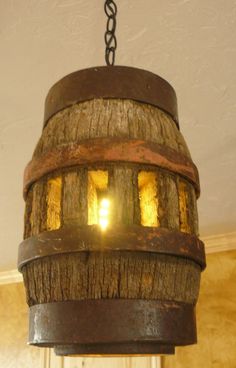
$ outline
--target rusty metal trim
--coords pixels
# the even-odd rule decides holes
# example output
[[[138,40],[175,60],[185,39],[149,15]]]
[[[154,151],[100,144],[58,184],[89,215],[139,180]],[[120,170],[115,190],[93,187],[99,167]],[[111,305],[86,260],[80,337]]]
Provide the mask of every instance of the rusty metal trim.
[[[130,343],[120,343],[98,344],[82,344],[60,345],[54,347],[54,351],[57,356],[86,356],[90,357],[93,356],[97,357],[101,356],[112,357],[131,356],[134,357],[156,355],[167,355],[175,353],[175,347],[170,345],[162,345],[158,343],[142,342],[134,342]]]
[[[60,169],[77,165],[84,165],[105,162],[130,162],[138,164],[145,164],[157,166],[181,175],[192,182],[198,195],[200,191],[199,177],[197,168],[191,160],[182,154],[166,146],[147,141],[132,139],[96,138],[79,142],[79,143],[56,148],[50,151],[38,158],[33,158],[26,167],[24,174],[24,198],[26,198],[27,192],[32,183],[38,180],[43,176],[53,171]]]
[[[50,347],[62,345],[81,344],[102,344],[107,345],[107,353],[110,343],[116,344],[138,342],[145,343],[158,343],[162,345],[187,345],[196,343],[196,322],[194,306],[193,305],[172,301],[166,301],[162,302],[153,300],[117,299],[97,299],[93,300],[71,301],[40,304],[30,307],[30,312],[29,319],[30,323],[29,334],[29,344],[39,346],[46,346]]]
[[[145,70],[124,66],[103,66],[101,67],[95,67],[77,71],[66,76],[53,85],[48,94],[45,103],[44,128],[52,116],[64,109],[74,104],[94,99],[103,98],[129,99],[140,102],[152,105],[159,108],[169,114],[179,129],[176,94],[172,86],[165,80],[159,76]]]
[[[204,248],[204,244],[194,235],[169,230],[165,228],[147,227],[134,225],[128,226],[111,226],[104,233],[98,225],[86,225],[84,226],[69,226],[56,230],[44,232],[36,236],[27,239],[22,242],[19,247],[18,260],[18,268],[20,272],[22,267],[28,263],[43,257],[68,253],[93,251],[125,251],[148,252],[172,255],[187,258],[197,263],[204,269],[206,265]]]

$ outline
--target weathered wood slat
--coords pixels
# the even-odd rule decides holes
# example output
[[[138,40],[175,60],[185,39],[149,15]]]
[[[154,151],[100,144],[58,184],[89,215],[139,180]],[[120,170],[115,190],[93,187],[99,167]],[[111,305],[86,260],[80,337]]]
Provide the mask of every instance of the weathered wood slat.
[[[158,174],[158,190],[159,198],[158,196],[159,205],[158,214],[159,216],[160,226],[175,230],[179,230],[179,206],[177,186],[175,177],[165,172],[160,171]]]
[[[62,205],[62,221],[64,225],[71,224],[83,225],[87,224],[88,210],[87,198],[88,188],[88,174],[87,169],[80,168],[82,169],[75,169],[71,171],[65,172],[63,175],[63,182]]]
[[[44,179],[35,183],[33,186],[33,192],[32,209],[30,217],[30,223],[31,227],[30,236],[36,235],[46,230],[47,228],[47,206],[46,202],[47,192],[47,184],[45,180]]]
[[[130,167],[126,167],[121,165],[114,166],[109,178],[109,189],[110,195],[112,199],[112,207],[113,209],[111,223],[114,222],[117,224],[140,224],[140,215],[139,202],[138,183],[137,172]]]
[[[69,300],[116,298],[173,300],[189,303],[195,303],[199,292],[200,272],[200,266],[189,260],[170,256],[131,252],[95,252],[91,253],[75,254],[43,258],[45,259],[35,261],[23,269],[24,281],[27,287],[28,293],[28,302],[30,305],[41,303]]]
[[[24,239],[30,237],[31,233],[31,223],[30,218],[32,210],[33,192],[32,187],[31,187],[28,193],[27,198],[25,205],[24,223]]]
[[[182,136],[169,116],[155,107],[129,100],[119,100],[117,99],[107,100],[98,99],[77,104],[60,112],[51,118],[43,132],[34,153],[34,157],[38,157],[56,146],[70,144],[84,139],[100,137],[121,137],[142,139],[160,144],[164,144],[173,149],[177,149],[188,157],[190,157],[190,153]],[[60,132],[57,130],[60,125]]]

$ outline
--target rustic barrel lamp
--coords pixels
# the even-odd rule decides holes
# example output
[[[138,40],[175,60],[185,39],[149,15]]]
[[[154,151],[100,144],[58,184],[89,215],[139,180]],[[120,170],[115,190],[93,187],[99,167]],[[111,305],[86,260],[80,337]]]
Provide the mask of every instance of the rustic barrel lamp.
[[[196,343],[195,305],[198,297],[201,271],[205,268],[204,244],[198,239],[198,225],[196,199],[200,193],[198,173],[179,129],[175,91],[165,80],[150,72],[134,68],[109,65],[114,63],[114,59],[106,66],[78,71],[63,78],[51,88],[46,100],[43,132],[24,174],[24,196],[26,203],[24,241],[20,244],[18,266],[23,275],[30,312],[29,344],[41,347],[53,347],[57,355],[124,355],[173,354],[176,346]],[[107,56],[114,55],[115,48],[108,47]]]

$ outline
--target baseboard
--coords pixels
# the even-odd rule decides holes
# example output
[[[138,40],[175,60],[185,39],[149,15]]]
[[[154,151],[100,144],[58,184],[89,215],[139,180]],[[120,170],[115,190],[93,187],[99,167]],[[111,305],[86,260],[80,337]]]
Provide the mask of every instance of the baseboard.
[[[208,254],[226,251],[235,250],[236,248],[236,232],[231,232],[229,233],[209,236],[207,237],[202,237],[201,239],[205,244],[206,255],[207,254]]]
[[[22,275],[18,272],[19,271],[15,269],[13,270],[12,270],[0,272],[0,285],[3,284],[5,284],[18,283],[23,281]]]

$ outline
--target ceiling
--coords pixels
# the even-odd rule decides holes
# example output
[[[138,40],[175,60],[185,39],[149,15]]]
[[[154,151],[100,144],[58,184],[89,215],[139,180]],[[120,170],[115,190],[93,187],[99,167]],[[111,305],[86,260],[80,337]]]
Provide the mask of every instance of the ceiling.
[[[147,0],[117,0],[119,14],[117,34],[118,41],[117,64],[134,66],[149,70],[162,76],[172,84],[177,91],[181,129],[186,139],[194,161],[200,172],[202,193],[199,203],[200,231],[202,236],[230,232],[236,230],[236,77],[235,69],[236,61],[236,0]],[[17,247],[22,238],[24,203],[22,197],[22,177],[24,168],[32,153],[41,131],[45,96],[50,86],[63,76],[75,70],[104,64],[104,45],[103,36],[106,21],[103,11],[103,1],[95,0],[0,0],[0,176],[0,271],[16,267]]]

